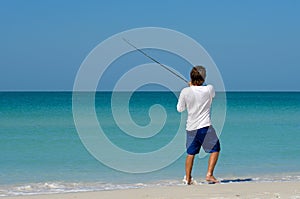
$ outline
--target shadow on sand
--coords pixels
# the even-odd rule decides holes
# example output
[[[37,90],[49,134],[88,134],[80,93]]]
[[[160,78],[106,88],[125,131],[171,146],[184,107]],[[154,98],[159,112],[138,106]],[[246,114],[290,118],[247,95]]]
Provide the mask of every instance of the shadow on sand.
[[[244,179],[225,179],[220,181],[220,183],[227,183],[242,182],[250,182],[254,180],[251,178],[246,178]]]

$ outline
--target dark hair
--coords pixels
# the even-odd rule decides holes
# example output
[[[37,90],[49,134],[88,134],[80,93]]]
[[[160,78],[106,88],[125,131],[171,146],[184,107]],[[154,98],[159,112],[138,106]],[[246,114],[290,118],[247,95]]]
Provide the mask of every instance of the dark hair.
[[[190,76],[192,85],[199,86],[200,86],[204,83],[206,74],[206,71],[204,67],[202,66],[197,66],[193,67],[190,73]],[[203,74],[200,74],[201,73]]]

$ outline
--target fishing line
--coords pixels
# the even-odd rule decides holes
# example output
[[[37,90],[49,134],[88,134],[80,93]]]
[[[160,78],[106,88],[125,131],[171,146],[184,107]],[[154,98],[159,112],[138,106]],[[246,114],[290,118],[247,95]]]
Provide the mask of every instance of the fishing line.
[[[172,73],[172,74],[176,76],[182,80],[186,83],[188,83],[188,81],[183,77],[178,74],[166,66],[162,64],[158,61],[153,58],[140,49],[135,46],[127,40],[124,37],[123,39],[124,41],[131,46],[141,53],[145,56],[149,58],[149,59],[163,67],[165,69]]]

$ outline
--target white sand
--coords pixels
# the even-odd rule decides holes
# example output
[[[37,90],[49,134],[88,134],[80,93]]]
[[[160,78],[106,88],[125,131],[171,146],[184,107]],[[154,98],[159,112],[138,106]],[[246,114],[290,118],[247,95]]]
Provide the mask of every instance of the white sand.
[[[208,184],[184,186],[168,186],[147,188],[133,189],[121,190],[105,191],[93,192],[75,193],[59,194],[39,195],[27,196],[5,197],[5,199],[56,199],[60,198],[67,199],[115,199],[126,198],[130,199],[134,198],[143,199],[149,198],[160,199],[165,199],[204,198],[225,199],[240,198],[283,198],[300,199],[300,182],[262,182],[258,183],[250,182],[245,182],[243,183],[233,183],[209,185]]]

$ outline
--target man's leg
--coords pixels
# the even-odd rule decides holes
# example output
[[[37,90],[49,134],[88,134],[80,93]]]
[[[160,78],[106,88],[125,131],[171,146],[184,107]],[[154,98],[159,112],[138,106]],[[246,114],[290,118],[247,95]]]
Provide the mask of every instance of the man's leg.
[[[188,154],[186,158],[186,162],[185,166],[186,172],[186,179],[189,185],[190,183],[191,185],[191,175],[194,159],[194,155],[190,155]]]
[[[219,153],[220,152],[214,152],[210,154],[210,157],[208,163],[208,168],[207,172],[206,179],[208,182],[219,183],[219,182],[213,175],[214,169],[218,159]]]

